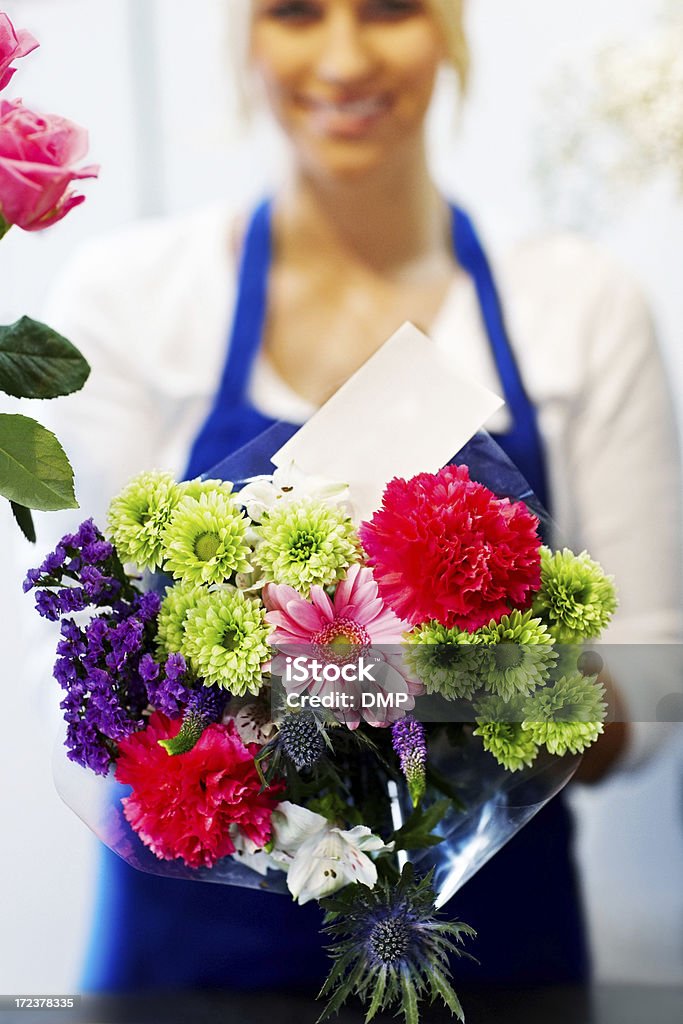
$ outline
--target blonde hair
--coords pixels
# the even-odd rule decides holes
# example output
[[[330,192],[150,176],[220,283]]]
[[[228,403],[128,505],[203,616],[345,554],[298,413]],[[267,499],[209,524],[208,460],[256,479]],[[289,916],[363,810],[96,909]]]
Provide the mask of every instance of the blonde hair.
[[[461,92],[465,94],[469,80],[470,64],[470,53],[465,31],[464,18],[464,0],[426,0],[428,6],[439,23],[445,38],[445,45],[446,59],[455,71],[459,81]]]

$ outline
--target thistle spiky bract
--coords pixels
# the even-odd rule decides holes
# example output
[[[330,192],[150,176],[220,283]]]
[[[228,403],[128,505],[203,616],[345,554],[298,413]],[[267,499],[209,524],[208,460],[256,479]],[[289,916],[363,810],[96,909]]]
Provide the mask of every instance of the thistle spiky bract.
[[[350,886],[322,902],[326,915],[323,932],[332,938],[329,951],[335,963],[319,996],[330,997],[320,1021],[336,1013],[353,993],[367,1005],[366,1024],[380,1011],[398,1006],[403,1013],[405,1024],[418,1024],[420,1017],[420,1002],[426,998],[431,1002],[440,998],[461,1022],[465,1019],[462,1008],[451,983],[449,955],[470,956],[461,947],[462,940],[476,936],[474,930],[464,923],[443,920],[434,908],[435,894],[432,887],[432,874],[416,880],[412,864],[404,867],[399,883],[380,882],[372,889],[358,884]]]

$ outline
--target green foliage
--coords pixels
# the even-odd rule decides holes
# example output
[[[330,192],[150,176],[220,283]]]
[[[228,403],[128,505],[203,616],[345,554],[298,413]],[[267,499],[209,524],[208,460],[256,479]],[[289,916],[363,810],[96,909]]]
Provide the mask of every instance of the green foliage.
[[[31,510],[22,505],[11,502],[11,510],[18,525],[26,539],[31,543],[35,543],[36,539],[35,529],[31,513]]]
[[[54,435],[31,418],[20,415],[1,414],[0,419],[0,494],[10,500],[13,515],[24,536],[33,543],[36,538],[31,509],[50,511],[78,507],[73,489],[73,472],[64,451]],[[0,390],[19,399],[48,399],[71,394],[83,386],[90,373],[90,367],[78,350],[65,338],[46,325],[24,316],[9,326],[0,326]],[[9,227],[0,217],[0,239]]]
[[[450,799],[442,799],[425,808],[420,806],[415,809],[405,823],[390,838],[395,842],[395,850],[410,850],[423,849],[438,845],[444,838],[434,833],[436,827],[453,806]]]
[[[46,325],[24,316],[10,326],[0,326],[0,389],[15,398],[48,399],[70,394],[81,389],[90,374],[90,367],[77,348],[66,339]]]
[[[73,472],[64,451],[54,434],[29,417],[17,414],[0,414],[0,494],[16,504],[32,509],[47,511],[78,507],[73,489]]]

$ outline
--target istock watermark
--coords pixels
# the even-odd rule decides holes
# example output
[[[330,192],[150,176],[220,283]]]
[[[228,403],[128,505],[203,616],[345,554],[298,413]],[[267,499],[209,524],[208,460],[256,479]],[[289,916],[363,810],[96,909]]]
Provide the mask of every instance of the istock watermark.
[[[362,656],[353,660],[330,661],[320,662],[308,656],[302,655],[297,657],[287,656],[284,660],[283,680],[286,692],[285,702],[288,709],[295,710],[306,708],[349,711],[362,709],[393,710],[405,711],[412,707],[414,702],[408,692],[382,689],[383,677],[382,662]],[[309,687],[313,692],[300,691],[297,687]]]
[[[379,663],[375,660],[368,663],[362,655],[358,660],[343,663],[331,662],[320,663],[305,656],[294,657],[288,656],[285,660],[285,672],[284,677],[286,684],[297,683],[303,683],[309,681],[334,683],[338,682],[361,683],[365,681],[376,684],[377,678],[373,673]]]

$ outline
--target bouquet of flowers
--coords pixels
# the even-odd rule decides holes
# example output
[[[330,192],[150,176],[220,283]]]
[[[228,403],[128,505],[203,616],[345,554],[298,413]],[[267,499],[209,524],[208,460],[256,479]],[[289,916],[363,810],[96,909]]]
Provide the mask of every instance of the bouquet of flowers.
[[[444,468],[386,481],[380,506],[367,516],[359,515],[353,487],[286,465],[246,481],[236,473],[265,441],[221,465],[219,476],[180,482],[164,471],[140,473],[111,503],[105,533],[88,519],[26,577],[40,614],[62,624],[54,675],[62,688],[67,754],[80,776],[68,799],[108,846],[136,867],[172,875],[287,890],[297,902],[322,901],[334,967],[323,989],[331,1014],[354,992],[368,1005],[367,1019],[396,1004],[413,1024],[422,998],[439,998],[462,1020],[448,962],[474,934],[466,924],[442,918],[437,907],[569,778],[579,754],[601,734],[606,710],[603,687],[581,664],[573,645],[600,635],[617,603],[612,582],[586,552],[552,551],[541,542],[539,518],[525,502],[501,493],[518,475],[490,439],[477,437]],[[112,787],[97,813],[83,798],[82,776]],[[466,841],[488,808],[487,841],[468,857]],[[457,848],[467,854],[457,871],[442,851]],[[498,493],[473,477],[494,468]]]

